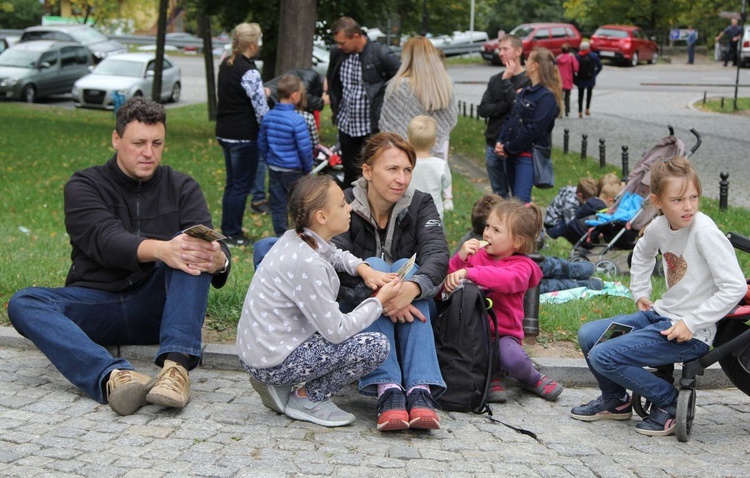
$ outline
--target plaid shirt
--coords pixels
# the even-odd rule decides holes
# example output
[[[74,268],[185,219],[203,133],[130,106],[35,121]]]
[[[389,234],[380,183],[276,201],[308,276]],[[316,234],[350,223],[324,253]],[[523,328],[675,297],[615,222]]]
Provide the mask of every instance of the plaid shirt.
[[[348,55],[341,65],[340,76],[342,87],[342,97],[337,118],[339,130],[352,137],[361,137],[370,134],[371,130],[370,119],[370,106],[362,76],[362,69],[359,54],[355,53]]]

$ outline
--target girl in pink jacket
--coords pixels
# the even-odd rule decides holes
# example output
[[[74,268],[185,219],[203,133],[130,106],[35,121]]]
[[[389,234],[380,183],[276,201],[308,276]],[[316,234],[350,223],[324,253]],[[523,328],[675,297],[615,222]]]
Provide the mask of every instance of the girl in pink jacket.
[[[465,242],[449,264],[449,272],[444,287],[449,294],[466,278],[487,291],[487,296],[493,303],[493,309],[497,317],[497,329],[492,331],[497,339],[499,352],[498,375],[494,378],[488,400],[502,403],[508,399],[500,378],[506,374],[518,380],[522,387],[550,401],[557,399],[563,389],[561,385],[538,372],[521,345],[524,335],[522,324],[524,314],[523,299],[526,291],[540,283],[542,272],[538,265],[526,255],[535,251],[535,242],[542,229],[542,214],[538,206],[513,199],[499,203],[487,218],[482,241],[471,239]]]
[[[572,54],[570,45],[566,43],[562,47],[562,53],[556,59],[558,70],[561,77],[565,108],[565,117],[569,116],[570,106],[570,95],[573,85],[573,80],[574,74],[578,72],[579,66],[577,58]]]

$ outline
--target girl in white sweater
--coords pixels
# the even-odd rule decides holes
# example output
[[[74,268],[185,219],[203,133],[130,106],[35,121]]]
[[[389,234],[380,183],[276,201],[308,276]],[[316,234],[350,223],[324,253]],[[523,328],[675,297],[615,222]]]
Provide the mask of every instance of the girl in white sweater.
[[[294,229],[286,232],[267,254],[254,276],[247,293],[237,331],[237,352],[265,406],[293,418],[331,427],[346,425],[354,421],[354,416],[339,409],[329,398],[342,388],[377,368],[389,354],[389,342],[382,333],[359,333],[382,315],[382,304],[398,295],[401,283],[394,280],[395,275],[378,272],[349,252],[341,250],[330,242],[332,237],[348,230],[351,210],[342,191],[328,175],[302,177],[296,184],[289,200],[289,210]],[[367,285],[379,291],[348,314],[341,313],[336,300],[340,283],[336,271],[362,276]],[[305,382],[304,386],[292,387]]]
[[[709,217],[698,211],[701,187],[697,174],[688,160],[680,156],[655,162],[651,169],[650,200],[662,213],[644,231],[634,250],[631,271],[631,288],[638,312],[583,324],[578,334],[581,348],[602,392],[598,399],[572,409],[571,417],[586,421],[606,419],[628,420],[633,413],[628,388],[654,404],[650,416],[635,426],[638,433],[653,436],[670,435],[674,430],[678,391],[672,384],[646,370],[643,366],[658,366],[693,360],[708,352],[716,333],[716,322],[726,315],[747,292],[747,285],[730,242]],[[651,276],[658,252],[662,253],[667,289],[661,298],[651,302]],[[633,330],[622,336],[598,343],[599,339],[612,322],[632,326]]]

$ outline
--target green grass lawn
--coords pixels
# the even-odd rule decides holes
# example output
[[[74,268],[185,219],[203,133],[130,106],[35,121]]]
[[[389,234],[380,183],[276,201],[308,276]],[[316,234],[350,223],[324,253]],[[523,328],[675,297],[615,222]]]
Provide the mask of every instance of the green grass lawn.
[[[742,112],[746,114],[747,111],[750,110],[750,98],[737,98],[737,110],[734,106],[734,96],[728,97],[712,97],[707,99],[705,103],[701,102],[696,102],[695,105],[701,110],[720,113],[738,113]]]
[[[0,324],[7,325],[7,302],[15,291],[28,286],[63,286],[69,265],[70,244],[65,231],[62,198],[63,186],[74,171],[105,162],[113,153],[110,140],[114,122],[112,112],[56,108],[3,102],[0,106],[0,123],[4,124],[0,142],[0,182],[2,189],[0,216],[0,233],[4,238],[0,245]],[[201,185],[216,225],[221,215],[221,197],[224,179],[223,155],[214,137],[214,124],[207,121],[205,104],[169,109],[164,163],[192,175]],[[220,341],[233,338],[246,291],[253,274],[252,250],[234,250],[233,269],[227,285],[221,290],[211,290],[206,325]],[[583,321],[633,311],[633,304],[629,299],[600,297],[586,301],[542,306],[540,316],[543,340],[574,340],[577,329]],[[445,226],[451,252],[470,226],[470,212],[473,202],[482,195],[474,180],[454,174],[454,211],[445,213]],[[483,166],[484,151],[483,122],[462,117],[451,135],[451,151]],[[597,177],[605,172],[619,172],[611,165],[601,171],[593,160],[582,161],[577,154],[562,155],[560,150],[554,150],[554,159],[557,185],[576,184],[580,177],[589,175]],[[722,230],[748,234],[750,212],[736,207],[719,213],[717,201],[703,199],[702,210],[712,216]],[[246,232],[253,240],[270,235],[272,228],[269,216],[258,216],[247,213],[245,220]],[[565,240],[549,241],[544,254],[568,257],[571,247]],[[335,141],[335,131],[326,112],[321,133],[322,141],[330,146]],[[556,189],[534,191],[535,200],[544,207],[557,193]],[[750,261],[740,255],[743,270],[750,271]],[[662,290],[664,286],[657,279],[656,290]]]

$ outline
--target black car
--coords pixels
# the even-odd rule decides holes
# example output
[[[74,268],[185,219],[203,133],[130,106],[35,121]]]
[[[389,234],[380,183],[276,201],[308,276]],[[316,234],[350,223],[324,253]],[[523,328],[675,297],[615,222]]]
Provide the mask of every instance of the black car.
[[[94,58],[97,63],[108,56],[126,52],[126,47],[118,41],[111,40],[99,31],[86,25],[53,25],[49,26],[38,26],[26,28],[18,42],[23,42],[39,40],[48,40],[74,42],[85,45],[91,52]]]

